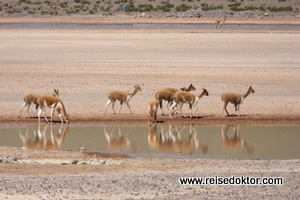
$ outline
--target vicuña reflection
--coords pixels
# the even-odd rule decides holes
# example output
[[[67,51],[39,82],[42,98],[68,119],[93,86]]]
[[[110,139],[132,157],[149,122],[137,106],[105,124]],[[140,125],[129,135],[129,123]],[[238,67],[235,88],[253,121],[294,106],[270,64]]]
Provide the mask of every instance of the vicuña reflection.
[[[52,150],[56,149],[60,149],[63,143],[67,133],[69,131],[69,127],[68,125],[64,127],[65,126],[61,125],[59,130],[58,133],[54,133],[53,127],[51,123],[50,128],[50,138],[47,138],[47,131],[49,126],[48,124],[45,126],[41,132],[41,127],[39,124],[37,131],[33,129],[32,128],[34,137],[32,138],[30,137],[29,132],[29,128],[27,128],[26,133],[22,133],[20,129],[19,130],[19,135],[21,140],[23,144],[23,147],[33,149],[44,149],[44,150],[48,149],[52,149]]]
[[[222,146],[223,150],[228,151],[232,151],[241,149],[245,148],[249,155],[252,155],[253,153],[253,146],[248,145],[240,136],[239,133],[239,124],[238,126],[234,126],[232,127],[235,134],[234,137],[233,137],[229,139],[227,135],[228,130],[230,126],[228,126],[222,125],[222,133],[221,131],[222,137]]]
[[[157,125],[152,125],[152,124],[148,126],[149,135],[148,133],[148,142],[150,147],[161,152],[173,152],[185,154],[191,154],[195,153],[196,150],[200,148],[201,152],[204,154],[206,153],[208,149],[208,145],[204,145],[200,143],[197,139],[197,132],[193,126],[194,125],[187,126],[183,126],[179,132],[178,127],[178,126],[171,125],[167,128],[161,126],[160,133],[157,132]],[[184,131],[188,126],[189,128],[189,134],[187,138],[182,137]]]
[[[112,128],[111,133],[108,133],[106,127],[104,127],[104,129],[105,137],[108,143],[108,148],[113,151],[118,151],[133,150],[137,155],[139,152],[139,151],[135,145],[129,140],[128,136],[132,131],[131,127],[126,134],[122,134],[120,127],[118,127],[118,136],[115,135],[115,128],[116,127]]]

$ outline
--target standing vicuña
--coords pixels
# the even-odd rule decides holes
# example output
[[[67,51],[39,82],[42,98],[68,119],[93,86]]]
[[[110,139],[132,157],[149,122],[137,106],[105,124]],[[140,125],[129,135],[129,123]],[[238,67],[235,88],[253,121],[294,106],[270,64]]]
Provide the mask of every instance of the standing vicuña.
[[[115,103],[117,100],[120,101],[119,115],[123,104],[124,103],[125,103],[129,109],[132,115],[133,113],[129,105],[129,102],[132,97],[139,91],[142,91],[141,87],[139,85],[135,85],[134,88],[136,89],[132,92],[134,93],[128,93],[121,91],[112,91],[108,93],[108,100],[105,107],[104,114],[106,113],[106,108],[107,110],[108,105],[112,103],[112,109],[114,113],[114,115],[116,114],[114,108]]]
[[[19,118],[20,118],[22,110],[23,110],[23,108],[27,106],[27,112],[29,118],[29,109],[32,103],[35,105],[35,110],[33,114],[33,118],[34,117],[38,108],[38,105],[37,100],[41,95],[33,93],[27,93],[29,94],[25,94],[23,99],[24,101],[23,105],[20,107],[20,111]],[[55,97],[58,97],[59,95],[59,89],[54,89],[54,91],[52,95]]]
[[[179,92],[180,90],[173,88],[166,88],[166,89],[156,92],[155,97],[159,102],[160,106],[161,111],[162,109],[162,114],[163,116],[164,112],[162,107],[163,101],[167,101],[167,107],[169,110],[170,105],[173,101],[173,97],[174,93]],[[182,87],[184,88],[179,88],[183,91],[195,91],[196,89],[191,83],[190,86],[188,88]]]
[[[148,109],[149,113],[148,118],[148,122],[150,123],[155,122],[153,123],[157,122],[157,112],[159,104],[159,101],[156,99],[152,99],[154,100],[150,100],[148,103]]]
[[[245,95],[243,95],[235,93],[224,93],[221,97],[222,101],[224,102],[223,111],[223,116],[225,110],[228,116],[229,114],[227,110],[227,106],[229,102],[233,104],[234,104],[235,108],[235,112],[231,115],[233,115],[237,112],[238,112],[238,116],[240,116],[239,111],[239,107],[241,103],[242,105],[243,100],[251,93],[255,93],[251,86],[250,86]]]
[[[218,28],[219,26],[219,28],[225,23],[227,16],[225,16],[223,20],[216,20],[215,23],[215,28]]]
[[[38,120],[40,124],[40,117],[42,113],[45,114],[44,112],[44,108],[50,108],[51,110],[51,124],[52,122],[53,116],[56,109],[62,123],[64,122],[61,115],[61,111],[63,112],[65,119],[66,123],[69,123],[69,118],[66,112],[65,107],[63,103],[59,98],[47,95],[42,95],[44,96],[39,97],[37,101],[39,105],[40,109],[38,113]],[[49,122],[45,115],[44,117],[48,124]]]
[[[196,113],[198,110],[197,106],[196,106],[200,98],[205,95],[206,96],[210,95],[209,94],[207,90],[203,88],[203,89],[202,93],[198,96],[195,95],[189,92],[185,91],[180,91],[175,93],[173,97],[174,98],[174,102],[171,107],[170,110],[171,110],[170,114],[170,118],[172,118],[172,116],[173,112],[172,112],[174,107],[180,103],[180,111],[184,103],[188,103],[190,107],[190,117],[191,117],[196,114]],[[196,108],[196,109],[193,115],[192,110],[192,109],[194,105]],[[181,112],[182,114],[182,111]]]

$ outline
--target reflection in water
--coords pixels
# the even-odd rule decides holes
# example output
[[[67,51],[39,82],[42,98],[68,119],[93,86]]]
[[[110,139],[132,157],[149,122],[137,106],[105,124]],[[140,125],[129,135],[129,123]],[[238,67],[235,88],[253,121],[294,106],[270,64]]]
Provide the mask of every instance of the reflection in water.
[[[187,154],[193,154],[199,147],[204,155],[206,153],[208,149],[208,145],[199,144],[199,142],[197,139],[197,134],[198,134],[193,125],[189,125],[189,133],[188,138],[183,138],[182,135],[183,132],[187,126],[183,126],[180,131],[179,131],[177,126],[170,125],[168,131],[167,129],[166,131],[164,127],[161,127],[161,131],[159,134],[157,131],[157,125],[149,125],[148,128],[149,133],[148,136],[148,143],[151,148],[157,150],[161,152],[173,152]]]
[[[121,129],[122,128],[118,127],[118,137],[115,136],[115,128],[117,127],[113,127],[110,134],[107,131],[106,127],[104,127],[104,133],[108,144],[108,148],[113,151],[124,151],[132,149],[137,155],[139,152],[135,145],[128,139],[128,135],[132,132],[132,128],[124,135],[122,134]]]
[[[263,159],[300,159],[300,153],[299,145],[300,135],[300,125],[288,126],[289,125],[272,126],[193,126],[182,126],[154,124],[147,126],[130,127],[102,126],[72,126],[70,131],[68,126],[60,126],[50,125],[25,128],[5,127],[0,127],[0,146],[8,146],[23,147],[37,149],[51,149],[72,150],[76,151],[82,146],[86,147],[88,152],[121,152],[133,156],[138,154],[138,157],[147,157],[180,158],[186,157],[193,158],[210,158]]]
[[[47,130],[49,125],[48,124],[43,128],[42,132],[39,124],[38,127],[37,131],[33,128],[32,127],[33,131],[34,137],[32,140],[29,136],[29,128],[26,129],[26,133],[24,134],[22,133],[20,129],[19,130],[19,136],[23,144],[23,147],[33,149],[45,149],[43,150],[50,149],[60,149],[63,143],[67,133],[69,130],[68,124],[65,128],[62,134],[63,125],[61,125],[59,131],[55,134],[53,130],[52,123],[50,126],[50,138],[47,138]]]
[[[230,126],[227,126],[225,129],[225,125],[222,125],[222,133],[221,131],[222,137],[222,146],[223,150],[235,150],[245,148],[250,156],[251,155],[253,154],[253,146],[249,146],[240,136],[239,134],[239,130],[240,126],[233,126],[233,130],[235,134],[234,137],[229,139],[227,135],[227,132]]]

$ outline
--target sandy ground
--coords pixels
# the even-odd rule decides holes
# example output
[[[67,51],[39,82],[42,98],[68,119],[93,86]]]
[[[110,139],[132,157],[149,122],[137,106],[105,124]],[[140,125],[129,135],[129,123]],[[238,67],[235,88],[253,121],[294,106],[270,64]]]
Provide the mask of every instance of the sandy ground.
[[[183,159],[174,160],[168,159],[136,159],[114,158],[123,162],[121,165],[104,166],[70,165],[48,165],[12,164],[0,163],[0,198],[3,199],[143,199],[223,199],[299,199],[300,192],[299,188],[300,160],[216,160],[194,159],[193,160]],[[256,177],[281,177],[285,180],[283,185],[188,185],[179,185],[179,178],[184,177],[217,177],[239,177],[243,176]],[[26,158],[37,159],[57,159],[65,156],[67,152],[25,150],[14,148],[0,147],[1,152],[0,157],[5,155],[16,156],[21,158],[26,154]],[[68,159],[87,159],[91,157],[78,152],[68,152]],[[104,158],[108,160],[112,158]]]
[[[280,30],[237,30],[233,31],[208,29],[204,30],[190,29],[153,29],[149,30],[129,29],[4,29],[0,33],[0,48],[1,62],[0,83],[2,87],[0,100],[1,122],[24,120],[26,114],[24,109],[21,119],[17,119],[24,94],[30,92],[45,94],[50,94],[55,87],[60,89],[60,96],[73,122],[97,120],[147,119],[147,102],[154,97],[156,91],[169,87],[179,88],[193,83],[197,90],[193,93],[198,94],[205,88],[209,91],[209,97],[203,97],[198,104],[198,116],[206,117],[196,122],[215,119],[222,121],[222,108],[223,104],[220,97],[225,92],[235,92],[243,94],[251,84],[256,92],[248,97],[241,106],[241,118],[249,121],[275,118],[291,121],[295,120],[299,121],[300,99],[300,74],[299,64],[300,36],[299,31],[293,30],[286,31]],[[133,97],[130,103],[135,115],[129,115],[129,110],[125,105],[122,109],[121,115],[113,116],[110,107],[107,115],[103,116],[104,107],[107,101],[107,93],[112,90],[121,90],[131,92],[136,84],[140,84],[143,90]],[[233,112],[233,106],[229,104],[229,111]],[[32,123],[36,123],[36,119],[31,119]],[[188,112],[187,105],[184,113]],[[231,118],[232,122],[238,118]]]
[[[171,121],[166,117],[161,118],[168,123],[194,123],[198,124],[229,123],[287,123],[300,124],[300,71],[299,67],[300,35],[298,30],[232,30],[162,29],[145,30],[111,29],[96,30],[86,29],[2,29],[0,33],[0,120],[2,124],[37,123],[37,119],[26,119],[26,114],[24,110],[21,119],[17,118],[24,93],[31,92],[50,94],[54,88],[59,88],[61,93],[60,97],[64,103],[73,123],[87,122],[146,123],[148,100],[154,98],[155,92],[166,87],[180,88],[191,83],[197,88],[196,94],[201,92],[201,88],[206,88],[211,95],[202,98],[198,104],[198,118],[189,119],[177,117]],[[0,164],[0,199],[3,199],[180,199],[230,199],[234,198],[253,199],[299,199],[299,160],[177,160],[106,158],[123,160],[124,164],[119,166],[80,166]],[[233,176],[284,177],[284,186],[181,186],[178,181],[179,177]],[[114,90],[132,91],[135,84],[140,84],[143,89],[129,102],[135,115],[129,115],[128,109],[124,106],[120,115],[114,116],[109,108],[107,115],[103,116],[104,106],[107,100],[107,92]],[[249,96],[241,106],[242,117],[222,117],[222,102],[220,98],[222,93],[231,91],[244,94],[250,85],[255,89],[256,93]],[[33,159],[45,159],[88,158],[94,155],[84,155],[78,152],[44,151],[26,151],[26,155]],[[22,160],[23,149],[1,147],[0,157],[14,156]],[[188,112],[187,105],[183,111]],[[231,105],[228,110],[234,111]]]

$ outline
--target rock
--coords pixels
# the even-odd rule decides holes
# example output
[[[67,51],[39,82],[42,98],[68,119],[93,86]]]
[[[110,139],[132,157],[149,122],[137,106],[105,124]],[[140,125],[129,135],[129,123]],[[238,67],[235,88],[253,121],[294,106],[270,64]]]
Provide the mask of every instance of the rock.
[[[93,165],[100,165],[105,164],[105,161],[104,160],[96,159],[92,159],[94,160],[90,160],[88,164]]]
[[[7,163],[17,163],[17,158],[15,157],[5,157],[1,159],[0,158],[0,162]]]

